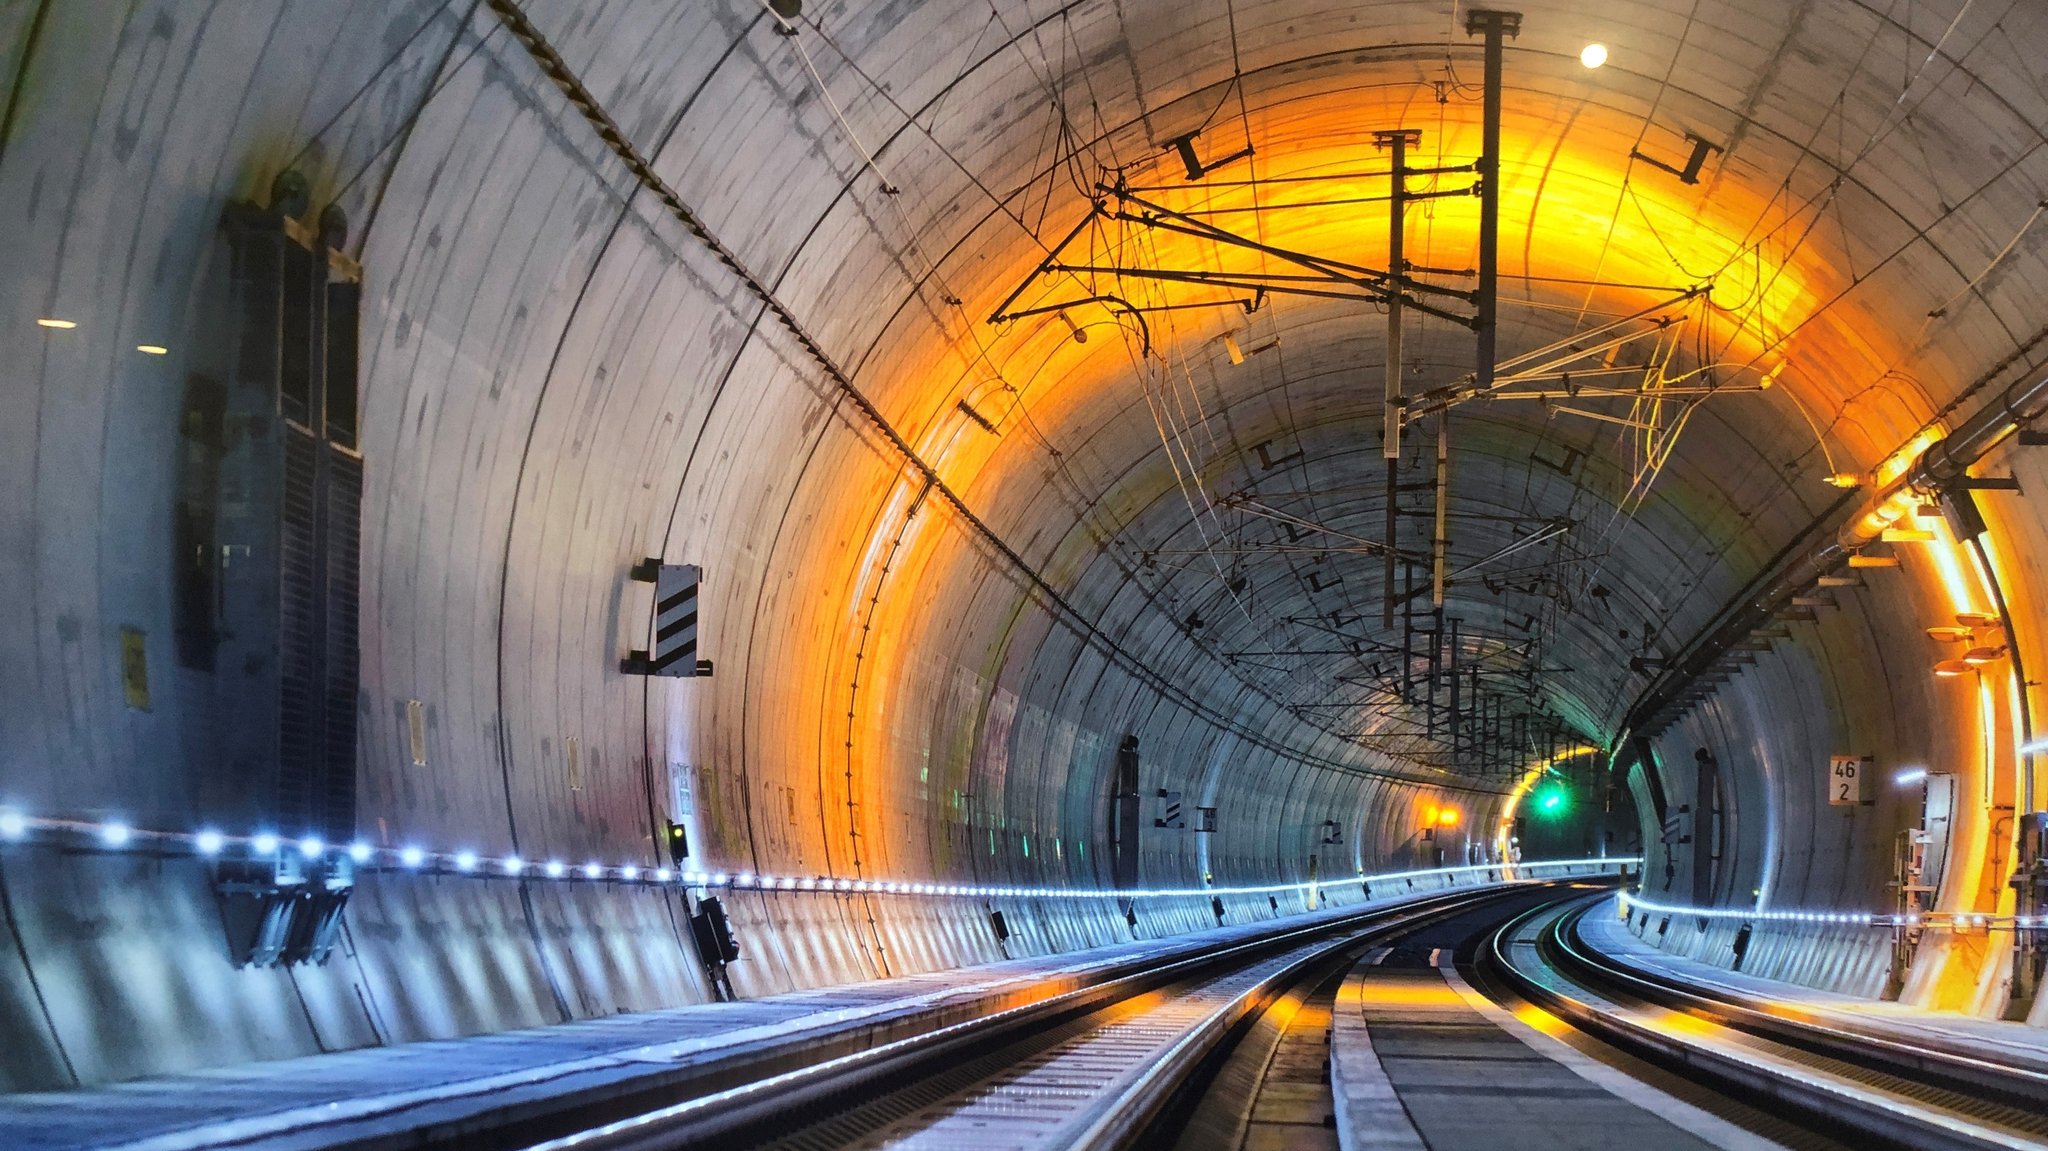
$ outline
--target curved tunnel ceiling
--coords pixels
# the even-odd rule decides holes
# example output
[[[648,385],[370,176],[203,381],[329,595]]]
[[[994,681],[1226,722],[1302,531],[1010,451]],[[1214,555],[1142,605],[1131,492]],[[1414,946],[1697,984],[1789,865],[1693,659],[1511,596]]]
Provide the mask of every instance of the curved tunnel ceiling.
[[[1448,423],[1445,627],[1513,733],[1456,754],[1396,687],[1403,626],[1382,627],[1387,480],[1380,439],[1387,317],[1362,291],[1246,298],[1215,279],[1303,274],[1278,249],[1375,269],[1388,262],[1386,129],[1414,129],[1416,165],[1404,253],[1417,277],[1457,293],[1475,282],[1481,61],[1463,2],[1276,0],[804,3],[787,36],[762,4],[474,0],[248,6],[136,2],[105,18],[50,0],[0,7],[0,280],[9,346],[0,427],[0,807],[78,832],[116,819],[152,844],[205,827],[243,835],[281,819],[274,755],[238,755],[233,662],[187,579],[189,513],[233,512],[239,488],[207,489],[194,398],[230,369],[222,212],[297,170],[311,185],[305,224],[338,206],[361,269],[361,661],[346,826],[370,851],[655,866],[670,818],[687,825],[690,867],[793,877],[1110,889],[1304,881],[1505,856],[1512,788],[1551,733],[1513,729],[1515,713],[1554,717],[1559,739],[1612,747],[1665,660],[1711,629],[1780,558],[1825,538],[1870,488],[2045,358],[2048,10],[2032,0],[1530,0],[1504,58],[1499,356],[1540,376],[1439,410],[1475,368],[1469,331],[1411,307],[1398,368],[1411,413],[1398,474],[1397,584],[1428,588],[1438,425]],[[1711,697],[1690,696],[1630,788],[1670,899],[1850,907],[1885,905],[1892,842],[1926,815],[1889,791],[1868,808],[1830,807],[1815,769],[1846,749],[1955,776],[1958,815],[1942,906],[1982,912],[2001,901],[2029,712],[2048,534],[2023,499],[1987,495],[1977,551],[1945,539],[1834,599]],[[536,887],[451,866],[374,868],[350,899],[358,972],[227,970],[214,888],[198,857],[80,851],[30,836],[5,876],[18,971],[53,988],[25,1085],[105,1079],[327,1046],[286,1019],[356,1019],[377,998],[400,1024],[355,1023],[342,1045],[503,1029],[709,998],[667,893],[599,882]],[[979,906],[779,901],[730,902],[760,960],[733,975],[745,996],[996,958]],[[628,573],[646,556],[704,565],[699,638],[714,675],[681,683],[621,673],[619,657],[649,641],[651,597]],[[1041,951],[1123,939],[1136,924],[1102,901],[1015,914],[1016,938]],[[1924,629],[1997,610],[2010,658],[1972,679],[1930,676],[1946,649]],[[1695,754],[1720,755],[1722,856],[1660,843],[1655,811],[1714,789]],[[1118,795],[1221,808],[1213,834],[1147,834],[1116,865]],[[1261,240],[1262,251],[1164,227],[1161,209]],[[1593,853],[1597,804],[1588,803],[1546,846]],[[1166,931],[1208,922],[1206,897],[1157,913]],[[2015,451],[1985,463],[2045,485],[2039,461]],[[1431,840],[1444,804],[1465,804],[1463,834]],[[1230,914],[1284,914],[1279,900],[1249,897]]]
[[[189,73],[139,72],[104,133],[125,163],[217,156],[142,185],[170,203],[159,267],[199,263],[193,212],[224,184],[247,196],[293,165],[355,222],[350,244],[372,271],[364,353],[370,579],[373,681],[449,696],[454,745],[495,751],[508,781],[565,727],[628,725],[662,706],[609,680],[548,672],[634,640],[617,573],[641,553],[709,559],[706,644],[728,658],[713,721],[642,727],[699,759],[895,757],[891,715],[942,710],[950,666],[991,685],[1039,683],[1067,702],[1147,699],[1289,760],[1493,789],[1506,781],[1412,737],[1414,707],[1388,704],[1393,634],[1377,625],[1387,490],[1378,454],[1384,318],[1372,301],[1237,290],[1137,276],[1142,268],[1275,277],[1279,257],[1157,226],[1161,208],[1293,251],[1371,268],[1386,264],[1384,128],[1417,131],[1405,254],[1421,280],[1469,291],[1476,254],[1480,59],[1455,3],[812,5],[793,20],[735,0],[707,8],[480,3],[220,27],[143,14],[111,43],[63,20],[13,28],[20,76],[35,51],[83,70],[192,55]],[[1546,399],[1472,399],[1449,408],[1446,613],[1510,710],[1549,713],[1567,736],[1610,741],[1655,660],[1672,653],[1840,496],[1824,478],[1867,473],[1985,376],[2026,356],[2040,246],[2023,243],[2043,182],[2041,82],[2020,52],[2043,18],[2026,4],[1935,6],[1836,0],[1781,9],[1700,3],[1528,3],[1505,53],[1500,357],[1564,348]],[[1427,560],[1434,396],[1470,377],[1472,339],[1456,322],[1410,310],[1401,375],[1416,414],[1406,434],[1398,551]],[[85,85],[60,100],[18,84],[19,193],[34,219],[71,180],[70,222],[91,223],[108,183],[35,133],[95,122]],[[47,230],[17,238],[23,268],[81,259]],[[590,106],[567,100],[536,61],[556,51]],[[1191,180],[1172,142],[1187,135],[1214,168]],[[60,272],[47,304],[59,310],[92,271]],[[813,735],[764,732],[792,706]],[[121,304],[161,329],[162,300]],[[240,100],[245,121],[194,114]],[[1593,41],[1610,49],[1597,70],[1577,58]],[[320,58],[317,43],[380,48]],[[1121,686],[1090,687],[1099,659]]]
[[[1377,615],[1384,490],[1377,449],[1383,322],[1370,304],[1275,295],[1251,316],[1231,307],[1148,312],[1092,303],[999,324],[982,321],[1015,290],[1014,312],[1116,287],[1138,309],[1242,299],[1242,291],[1033,269],[1119,180],[1155,203],[1292,250],[1384,267],[1385,159],[1370,143],[1375,128],[1419,128],[1421,165],[1465,166],[1479,150],[1476,46],[1442,5],[1240,5],[1182,8],[1073,6],[1016,12],[926,9],[879,19],[822,9],[786,42],[743,37],[844,187],[787,194],[835,201],[800,248],[793,225],[737,247],[756,268],[833,259],[854,228],[871,244],[797,311],[816,320],[883,413],[999,536],[1081,601],[1115,606],[1100,622],[1227,712],[1253,694],[1293,710],[1305,741],[1397,723],[1358,680],[1388,673]],[[1546,525],[1566,530],[1454,581],[1445,610],[1464,619],[1472,654],[1506,648],[1504,666],[1532,670],[1528,690],[1585,737],[1608,738],[1643,680],[1628,659],[1670,653],[1837,496],[1824,477],[1870,469],[1969,382],[1959,370],[2025,334],[1988,277],[2041,141],[2020,106],[1943,98],[2014,66],[1996,57],[2020,13],[1944,21],[1847,4],[1769,14],[1703,3],[1691,15],[1626,3],[1589,14],[1578,5],[1528,5],[1506,62],[1501,355],[1506,358],[1699,289],[1653,314],[1676,323],[1604,362],[1660,360],[1671,398],[1466,404],[1453,415],[1449,568],[1463,571]],[[1137,224],[1097,220],[1061,258],[1071,265],[1272,271],[1273,259]],[[1477,200],[1455,196],[1411,206],[1407,258],[1421,266],[1468,271],[1475,263]],[[1412,312],[1404,377],[1413,396],[1470,373],[1470,336]],[[1170,141],[1198,129],[1197,152],[1251,154],[1189,181]],[[1413,426],[1403,479],[1427,482],[1431,420]],[[1682,165],[1692,134],[1714,146],[1694,184],[1638,155]],[[1427,553],[1429,522],[1403,517],[1404,547]],[[720,235],[762,226],[750,200],[745,219],[708,220]],[[1416,180],[1415,190],[1471,185],[1470,172]],[[1606,67],[1583,68],[1579,45],[1608,43]],[[1902,60],[1896,79],[1867,65],[1876,52]],[[1225,334],[1253,357],[1231,364]],[[672,174],[686,201],[695,172]]]

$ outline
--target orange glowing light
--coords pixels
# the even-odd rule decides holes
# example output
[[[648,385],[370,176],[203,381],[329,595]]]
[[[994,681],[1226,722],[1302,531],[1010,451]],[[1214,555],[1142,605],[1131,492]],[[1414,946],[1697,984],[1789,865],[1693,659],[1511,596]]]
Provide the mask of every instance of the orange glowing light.
[[[1456,826],[1460,823],[1462,816],[1460,809],[1449,807],[1438,810],[1436,817],[1436,822],[1438,826],[1447,828]]]

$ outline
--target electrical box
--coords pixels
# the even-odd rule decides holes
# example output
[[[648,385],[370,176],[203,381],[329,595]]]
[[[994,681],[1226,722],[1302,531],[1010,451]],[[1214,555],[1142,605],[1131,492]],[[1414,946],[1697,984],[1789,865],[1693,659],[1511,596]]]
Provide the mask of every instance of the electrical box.
[[[188,382],[178,499],[177,642],[180,665],[210,676],[212,720],[221,746],[202,801],[219,818],[246,818],[273,829],[286,845],[267,856],[221,861],[213,873],[231,952],[238,963],[260,966],[323,962],[333,950],[353,883],[353,863],[339,848],[355,838],[357,780],[359,560],[364,463],[358,448],[358,325],[362,269],[344,252],[347,218],[332,205],[312,219],[304,180],[289,170],[273,181],[269,206],[233,202],[222,214],[224,275],[209,283],[201,325],[211,338],[193,352],[197,374]]]
[[[229,261],[220,345],[227,356],[213,533],[217,652],[213,662],[227,772],[240,795],[283,836],[346,844],[355,831],[360,517],[365,465],[357,449],[357,331],[361,270],[338,248],[347,226],[331,208],[316,231],[300,223],[292,209],[304,212],[302,187],[288,173],[277,182],[270,207],[230,204],[223,225]]]
[[[707,897],[699,901],[697,911],[691,915],[692,932],[700,956],[706,964],[727,964],[737,961],[740,956],[740,949],[734,937],[721,901],[716,897]]]

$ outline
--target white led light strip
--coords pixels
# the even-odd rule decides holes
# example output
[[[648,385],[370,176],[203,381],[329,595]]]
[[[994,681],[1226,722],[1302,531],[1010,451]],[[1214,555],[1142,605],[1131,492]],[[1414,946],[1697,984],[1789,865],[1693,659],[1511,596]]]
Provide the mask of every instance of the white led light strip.
[[[1747,910],[1738,908],[1708,908],[1668,905],[1644,899],[1634,893],[1622,892],[1619,897],[1625,915],[1637,909],[1657,913],[1711,919],[1735,919],[1747,922],[1775,922],[1880,927],[1923,927],[1968,930],[2048,929],[2048,917],[1945,912],[1903,913],[1788,911]]]
[[[267,830],[240,837],[209,828],[189,833],[136,829],[124,823],[32,817],[12,808],[0,808],[0,842],[18,842],[35,833],[71,838],[112,851],[145,846],[211,858],[234,857],[262,861],[293,852],[308,862],[346,858],[356,869],[465,874],[486,878],[540,879],[749,890],[1020,898],[1155,898],[1296,893],[1353,882],[1370,883],[1495,871],[1599,867],[1638,864],[1638,858],[1589,859],[1434,868],[1316,881],[1249,886],[1127,890],[1005,886],[764,875],[608,864],[592,861],[572,865],[559,860],[536,862],[513,855],[490,857],[474,850],[434,851],[418,846],[376,847],[358,840],[345,846],[327,844],[312,835],[294,839]]]

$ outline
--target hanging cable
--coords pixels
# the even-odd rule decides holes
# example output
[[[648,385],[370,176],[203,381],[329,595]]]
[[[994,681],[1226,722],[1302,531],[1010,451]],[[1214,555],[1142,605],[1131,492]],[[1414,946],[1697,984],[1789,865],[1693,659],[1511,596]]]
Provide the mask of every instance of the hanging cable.
[[[749,290],[841,393],[904,460],[929,481],[931,487],[976,534],[1093,643],[1145,685],[1218,728],[1290,759],[1353,774],[1416,781],[1412,774],[1342,762],[1292,748],[1217,711],[1140,660],[1087,617],[968,506],[866,396],[781,299],[742,262],[652,168],[514,0],[487,0],[488,4],[543,72],[563,93],[638,181]]]

